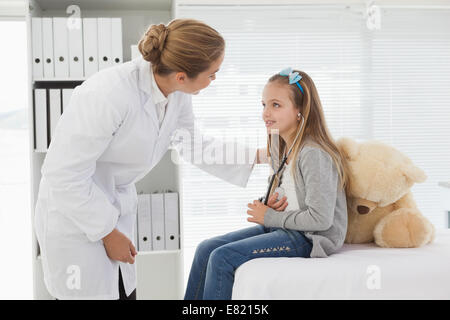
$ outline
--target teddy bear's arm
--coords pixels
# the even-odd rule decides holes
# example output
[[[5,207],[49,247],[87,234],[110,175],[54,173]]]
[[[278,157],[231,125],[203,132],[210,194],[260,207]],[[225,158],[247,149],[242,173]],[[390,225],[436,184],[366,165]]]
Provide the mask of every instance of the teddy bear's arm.
[[[374,230],[374,237],[376,244],[382,247],[399,248],[404,248],[419,247],[433,241],[435,232],[434,227],[420,212],[420,211],[414,208],[400,208],[387,215],[378,222]]]

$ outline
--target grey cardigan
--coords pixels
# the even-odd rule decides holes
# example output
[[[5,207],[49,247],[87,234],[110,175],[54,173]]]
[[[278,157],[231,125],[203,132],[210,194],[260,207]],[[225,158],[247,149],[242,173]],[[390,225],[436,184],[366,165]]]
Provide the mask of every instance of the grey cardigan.
[[[309,139],[304,144],[297,159],[296,174],[296,194],[300,210],[278,211],[271,208],[267,209],[264,218],[264,226],[269,227],[276,227],[303,231],[306,237],[312,241],[313,245],[310,257],[326,257],[340,249],[343,245],[347,229],[347,205],[345,191],[340,188],[338,173],[332,157],[317,144]]]

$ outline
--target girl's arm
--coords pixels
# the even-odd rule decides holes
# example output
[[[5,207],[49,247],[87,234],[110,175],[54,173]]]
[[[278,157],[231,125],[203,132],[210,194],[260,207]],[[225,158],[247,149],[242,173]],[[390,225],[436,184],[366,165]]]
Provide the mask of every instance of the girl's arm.
[[[331,157],[328,153],[319,148],[313,148],[305,151],[299,156],[298,165],[304,180],[305,186],[305,204],[307,208],[304,210],[294,210],[282,212],[278,212],[270,208],[267,209],[264,216],[264,225],[267,227],[278,227],[302,231],[324,231],[330,228],[333,222],[336,201],[337,197],[338,179],[338,173]]]

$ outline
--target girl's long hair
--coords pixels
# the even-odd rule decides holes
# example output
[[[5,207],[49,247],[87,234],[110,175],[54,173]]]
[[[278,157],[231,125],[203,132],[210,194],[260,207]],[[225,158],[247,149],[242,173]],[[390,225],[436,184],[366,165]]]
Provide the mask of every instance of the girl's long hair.
[[[292,140],[298,133],[299,135],[292,149],[292,159],[293,163],[297,163],[298,157],[306,139],[310,138],[332,157],[337,169],[341,188],[347,191],[349,186],[349,168],[344,156],[337,147],[335,142],[330,133],[326,123],[322,106],[316,87],[309,75],[304,72],[297,70],[292,71],[297,72],[303,77],[299,82],[304,91],[303,95],[301,91],[295,84],[289,84],[288,77],[277,74],[273,75],[268,81],[269,83],[274,82],[290,87],[290,97],[295,107],[304,117],[304,126],[299,134],[302,121],[300,116],[297,126],[297,130],[293,133]],[[291,146],[287,146],[282,138],[278,135],[269,134],[267,141],[267,153],[269,157],[269,161],[276,164],[275,171],[278,167],[284,154]],[[272,188],[269,194],[273,194],[280,178],[276,177]],[[296,177],[294,170],[296,166],[292,165],[293,177]],[[275,142],[274,146],[271,142]]]

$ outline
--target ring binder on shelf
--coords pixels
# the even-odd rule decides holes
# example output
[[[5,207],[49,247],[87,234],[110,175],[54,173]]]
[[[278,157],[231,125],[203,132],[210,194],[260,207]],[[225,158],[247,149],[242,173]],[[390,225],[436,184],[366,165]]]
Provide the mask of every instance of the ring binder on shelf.
[[[81,22],[68,25],[68,17],[34,17],[31,19],[32,71],[34,81],[40,81],[48,79],[63,80],[87,78],[98,71],[111,66],[123,63],[122,18],[118,17],[110,18],[103,17],[97,18],[76,18]]]
[[[42,30],[43,34],[42,37],[43,45],[42,43],[43,48],[44,70],[44,74],[43,74],[45,78],[53,78],[55,75],[54,65],[55,67],[54,58],[54,50],[53,27],[53,23],[52,18],[42,18]]]
[[[42,26],[42,18],[33,17],[31,20],[32,30],[32,61],[33,67],[32,71],[33,75],[33,78],[39,78],[43,77],[44,73],[43,62],[43,42],[42,35],[43,31]]]
[[[35,133],[35,150],[39,152],[45,152],[48,146],[47,125],[47,96],[46,89],[34,89],[34,113]]]

